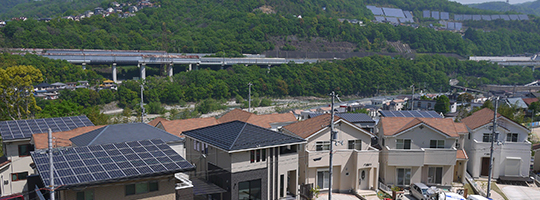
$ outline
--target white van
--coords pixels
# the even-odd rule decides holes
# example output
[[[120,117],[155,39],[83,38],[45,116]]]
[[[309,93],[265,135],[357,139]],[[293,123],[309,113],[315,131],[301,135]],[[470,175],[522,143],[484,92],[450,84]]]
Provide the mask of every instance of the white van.
[[[467,198],[467,200],[489,200],[488,198],[478,195],[469,195]]]

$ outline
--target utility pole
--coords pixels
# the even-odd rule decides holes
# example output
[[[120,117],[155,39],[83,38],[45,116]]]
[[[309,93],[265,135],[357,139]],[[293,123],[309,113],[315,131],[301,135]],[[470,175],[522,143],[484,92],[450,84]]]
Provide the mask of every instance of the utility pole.
[[[50,200],[54,200],[55,199],[54,192],[54,178],[53,161],[52,142],[52,131],[50,127],[48,130],[48,140],[49,166],[50,186],[49,184],[50,194]]]
[[[413,106],[414,102],[414,92],[415,88],[414,84],[409,87],[412,87],[412,91],[411,102],[411,110],[413,110],[414,104]]]
[[[249,89],[248,102],[248,112],[252,112],[250,111],[251,105],[251,86],[253,85],[250,81],[248,84]]]
[[[330,134],[330,143],[329,152],[330,150],[329,157],[329,189],[328,200],[331,200],[332,198],[332,189],[333,169],[333,146],[334,140],[336,137],[336,133],[334,130],[334,98],[338,97],[337,96],[333,90],[330,94],[330,95],[332,98],[331,105],[331,109]]]
[[[143,97],[144,85],[142,84],[140,85],[141,89],[141,100],[140,104],[141,110],[141,123],[144,123],[144,119],[145,109],[143,105]]]
[[[490,155],[490,160],[488,176],[488,182],[487,189],[486,198],[490,198],[491,181],[492,177],[493,158],[493,153],[494,143],[497,125],[497,113],[499,97],[497,97],[495,101],[495,108],[493,121],[491,138]]]

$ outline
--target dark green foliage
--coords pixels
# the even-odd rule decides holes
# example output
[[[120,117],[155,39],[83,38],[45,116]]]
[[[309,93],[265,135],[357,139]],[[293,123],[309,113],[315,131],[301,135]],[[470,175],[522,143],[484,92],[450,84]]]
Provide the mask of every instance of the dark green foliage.
[[[76,11],[85,12],[81,9],[93,10],[96,7],[100,6],[101,0],[41,0],[37,1],[33,0],[0,0],[2,6],[0,9],[0,19],[9,19],[13,17],[20,17],[22,16],[36,18],[44,18],[60,16],[64,14],[67,15],[80,13]]]
[[[196,107],[195,111],[200,112],[198,113],[206,114],[213,111],[226,108],[226,107],[221,104],[220,102],[210,98],[204,100]]]
[[[272,101],[270,99],[264,98],[263,98],[260,103],[259,106],[262,107],[270,106],[272,105]]]
[[[96,125],[103,125],[108,123],[109,117],[101,112],[98,106],[87,107],[87,108],[69,100],[59,99],[61,100],[40,100],[38,104],[42,107],[42,111],[36,114],[36,118],[46,118],[61,117],[74,116],[85,115]]]
[[[435,99],[436,101],[436,105],[435,103],[434,109],[436,112],[445,114],[450,111],[449,105],[450,107],[450,101],[448,97],[444,95],[440,95]]]
[[[499,1],[497,2],[488,2],[477,4],[472,4],[466,5],[472,8],[475,8],[485,10],[489,10],[502,12],[517,13],[522,13],[540,16],[540,2],[538,1],[533,1],[517,4],[509,4],[503,1]]]
[[[150,114],[163,114],[167,111],[162,107],[161,103],[157,102],[150,102],[145,106],[146,108],[146,112]]]

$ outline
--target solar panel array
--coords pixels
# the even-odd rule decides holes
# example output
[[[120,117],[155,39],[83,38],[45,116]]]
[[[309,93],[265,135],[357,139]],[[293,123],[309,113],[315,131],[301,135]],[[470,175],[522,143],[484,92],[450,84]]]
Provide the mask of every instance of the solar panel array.
[[[386,20],[391,23],[398,24],[399,23],[398,18],[394,17],[386,17]]]
[[[519,17],[516,15],[508,15],[511,20],[519,20]]]
[[[383,16],[384,14],[381,8],[374,6],[365,6],[369,9],[370,9],[375,16]]]
[[[438,20],[439,18],[440,20],[439,12],[437,11],[432,11],[431,13],[431,17]]]
[[[431,17],[430,12],[429,10],[424,10],[423,13],[423,18],[430,18]]]
[[[375,16],[375,20],[378,22],[382,22],[380,23],[385,22],[385,17],[381,16]]]
[[[3,140],[23,139],[30,138],[33,134],[40,133],[44,133],[48,132],[48,128],[51,128],[52,132],[68,131],[80,127],[91,126],[95,125],[85,116],[76,116],[72,117],[51,118],[39,119],[22,120],[4,121],[0,121],[0,133]]]
[[[55,185],[71,186],[89,184],[120,179],[126,179],[144,176],[173,173],[189,170],[194,167],[160,139],[155,139],[151,140],[146,140],[122,143],[77,147],[53,150],[53,156]],[[50,185],[49,155],[44,149],[30,154],[45,185]]]
[[[387,8],[383,7],[382,9],[384,13],[385,16],[400,18],[405,18],[405,17],[402,10],[401,9],[391,8]]]
[[[500,18],[504,20],[509,21],[510,19],[508,15],[500,15]]]
[[[500,16],[498,15],[491,15],[491,19],[494,20],[500,19]]]
[[[455,14],[454,16],[454,20],[456,21],[473,20],[480,21],[478,20],[483,20],[487,21],[500,19],[507,20],[529,20],[528,16],[526,15],[467,15]],[[441,20],[442,18],[442,12],[441,14]]]
[[[434,111],[394,111],[382,110],[384,111],[380,111],[381,115],[385,117],[409,117],[428,118],[443,118],[439,114]]]
[[[440,19],[445,20],[449,20],[450,18],[449,17],[449,13],[447,12],[440,12]]]
[[[482,19],[481,15],[472,15],[472,20],[477,21],[483,20]]]
[[[453,30],[462,30],[462,23],[456,22],[455,25],[455,29]]]
[[[405,18],[410,18],[412,21],[413,17],[413,16],[411,12],[409,11],[403,11],[403,12],[405,16]]]
[[[529,20],[528,16],[526,15],[518,15],[519,19],[522,20]]]
[[[490,15],[481,15],[482,20],[491,21],[491,19],[492,19]]]
[[[388,8],[384,7],[380,8],[375,6],[365,6],[369,9],[370,9],[375,16],[375,21],[380,22],[388,22],[398,24],[401,22],[403,23],[408,22],[414,22],[412,13],[409,11],[404,11],[400,9],[392,8]]]

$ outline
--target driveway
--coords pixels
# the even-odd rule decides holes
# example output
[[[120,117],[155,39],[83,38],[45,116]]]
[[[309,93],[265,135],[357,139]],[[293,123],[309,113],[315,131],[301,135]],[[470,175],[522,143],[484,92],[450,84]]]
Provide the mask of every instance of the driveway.
[[[539,199],[540,195],[540,189],[538,188],[534,188],[523,186],[503,185],[498,184],[499,188],[503,191],[507,198],[513,200],[532,200]]]

